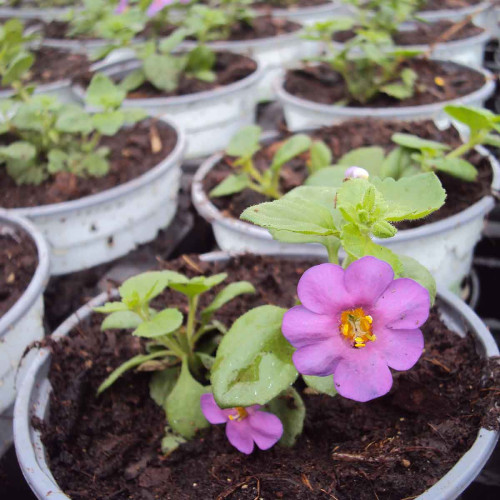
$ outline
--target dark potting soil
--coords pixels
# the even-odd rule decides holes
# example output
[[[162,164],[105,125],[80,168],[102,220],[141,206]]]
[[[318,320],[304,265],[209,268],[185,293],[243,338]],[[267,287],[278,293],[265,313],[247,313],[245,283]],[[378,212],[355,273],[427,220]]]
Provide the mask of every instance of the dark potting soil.
[[[424,11],[428,11],[450,9],[459,9],[468,7],[479,3],[484,0],[428,0],[421,10]]]
[[[494,395],[498,388],[499,363],[487,364],[476,355],[473,337],[460,338],[445,327],[435,309],[423,329],[426,342],[425,351],[415,368],[405,373],[395,373],[394,387],[387,396],[365,404],[343,399],[312,394],[299,384],[307,409],[304,432],[293,449],[277,447],[265,452],[257,451],[248,457],[235,450],[226,439],[223,426],[213,426],[166,457],[161,454],[160,445],[165,425],[165,413],[149,397],[147,373],[128,373],[98,399],[95,395],[97,387],[112,369],[141,350],[138,339],[119,332],[101,332],[99,316],[81,325],[59,343],[49,343],[54,354],[49,377],[52,386],[50,419],[48,423],[34,422],[42,431],[51,469],[60,487],[74,500],[103,499],[252,499],[256,498],[311,499],[400,499],[418,495],[442,477],[473,444],[480,426],[491,426],[499,416],[494,407]],[[256,286],[257,295],[233,301],[222,309],[219,319],[228,325],[249,308],[265,303],[273,303],[286,307],[294,306],[296,285],[301,274],[312,265],[311,261],[280,261],[269,258],[245,256],[231,262],[212,265],[190,260],[204,272],[229,271],[231,280],[248,279]],[[182,258],[167,267],[192,275],[198,274]],[[169,293],[161,300],[170,305],[180,305],[179,296]],[[203,304],[213,298],[215,292],[204,297]]]
[[[418,76],[415,94],[410,98],[399,100],[384,94],[378,94],[365,105],[356,101],[350,96],[345,82],[341,75],[325,63],[317,65],[305,66],[300,69],[289,70],[286,75],[285,84],[285,90],[294,96],[316,103],[331,105],[341,102],[347,106],[358,107],[371,107],[378,108],[393,107],[418,106],[446,101],[469,95],[480,88],[485,84],[485,78],[482,73],[452,62],[445,62],[423,59],[414,59],[404,63],[403,66],[414,70]],[[437,76],[445,82],[436,83]]]
[[[127,97],[130,99],[137,99],[159,97],[167,97],[187,95],[210,90],[225,86],[243,79],[253,73],[257,68],[257,64],[251,58],[241,55],[228,52],[222,51],[216,53],[217,59],[213,70],[216,74],[216,80],[213,82],[207,82],[185,75],[181,76],[177,89],[172,92],[161,91],[157,89],[149,83],[144,84],[134,91],[129,93]]]
[[[364,119],[347,121],[339,125],[318,129],[311,134],[314,138],[323,140],[332,151],[334,162],[349,151],[361,147],[378,145],[389,151],[396,146],[391,140],[393,134],[399,132],[412,134],[448,144],[454,147],[462,143],[455,129],[439,130],[432,121],[410,122],[388,122]],[[401,229],[410,228],[444,219],[465,209],[491,192],[492,170],[488,160],[474,151],[466,157],[478,168],[479,174],[475,182],[465,182],[440,172],[438,175],[447,193],[447,201],[443,207],[426,218],[418,221],[405,221],[397,225]],[[238,218],[244,210],[250,206],[270,200],[264,196],[247,188],[239,194],[211,199],[212,203],[227,216]],[[306,163],[309,157],[304,154],[283,166],[280,187],[283,194],[304,183],[308,173]],[[225,156],[204,179],[204,188],[207,193],[234,171],[231,166],[231,157]],[[282,143],[283,137],[269,143],[254,156],[254,164],[261,171],[269,167],[274,154]]]
[[[48,180],[37,186],[29,185],[16,185],[12,178],[6,173],[6,169],[0,169],[0,206],[6,208],[30,207],[63,202],[73,200],[104,191],[129,181],[143,174],[155,166],[173,150],[177,142],[177,136],[174,130],[164,123],[149,119],[138,123],[131,127],[122,129],[119,133],[112,137],[103,137],[100,145],[110,147],[110,171],[105,177],[78,177],[73,174],[63,172],[55,175]]]
[[[450,28],[454,26],[453,22],[443,20],[435,23],[417,23],[414,28],[401,31],[394,35],[393,39],[396,44],[401,46],[424,45],[432,44],[436,42],[455,41],[470,38],[478,35],[484,32],[484,29],[470,22],[460,28],[445,39],[441,38]],[[343,43],[351,39],[355,35],[352,30],[338,32],[334,37],[335,41]]]
[[[36,270],[38,263],[38,255],[36,246],[29,235],[22,231],[0,224],[0,318],[11,308],[22,295],[30,283]]]

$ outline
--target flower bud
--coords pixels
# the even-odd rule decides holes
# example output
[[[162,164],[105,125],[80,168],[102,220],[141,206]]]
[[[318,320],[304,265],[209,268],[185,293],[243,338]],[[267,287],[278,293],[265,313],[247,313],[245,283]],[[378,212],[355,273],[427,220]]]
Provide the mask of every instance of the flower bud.
[[[372,231],[375,237],[382,238],[388,238],[392,237],[397,233],[397,229],[388,222],[383,220],[375,223],[372,227]]]
[[[369,177],[369,172],[363,168],[355,166],[350,166],[345,172],[344,176],[344,180],[353,179],[366,179],[366,181]]]

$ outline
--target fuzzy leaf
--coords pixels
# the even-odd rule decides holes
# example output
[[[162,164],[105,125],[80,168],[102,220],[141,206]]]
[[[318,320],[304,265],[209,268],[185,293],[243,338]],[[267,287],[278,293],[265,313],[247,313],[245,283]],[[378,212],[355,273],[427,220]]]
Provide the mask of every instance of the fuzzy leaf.
[[[152,339],[171,334],[178,330],[182,324],[183,320],[183,314],[177,309],[171,308],[167,308],[158,313],[149,321],[142,322],[132,334],[135,336]]]
[[[311,172],[315,172],[326,167],[332,166],[333,159],[332,154],[330,149],[323,141],[315,140],[312,144],[310,150],[310,168]]]
[[[171,271],[153,271],[143,273],[128,279],[119,287],[120,296],[124,299],[129,299],[138,298],[141,302],[150,301],[161,293],[171,282],[180,283],[188,281],[186,277],[178,273]]]
[[[198,276],[186,282],[178,283],[172,283],[169,287],[191,298],[206,292],[224,281],[227,277],[227,273],[221,273],[219,274],[207,277],[203,276]]]
[[[114,109],[119,107],[126,96],[126,91],[114,84],[112,80],[107,76],[101,73],[95,73],[87,90],[85,99],[87,104],[104,109]]]
[[[239,174],[232,174],[227,177],[219,184],[215,188],[210,191],[210,197],[220,197],[238,193],[242,191],[249,186],[250,183],[247,175],[243,173]]]
[[[334,397],[337,393],[332,376],[321,377],[313,376],[309,376],[303,375],[303,379],[308,386],[319,393],[328,395]]]
[[[461,158],[440,158],[432,161],[435,168],[452,176],[463,180],[469,182],[475,181],[478,174],[476,167],[466,160]]]
[[[180,367],[165,368],[164,370],[155,372],[151,377],[149,385],[150,395],[153,400],[160,406],[163,408],[179,377],[180,373]]]
[[[346,165],[341,166],[337,165],[335,166],[329,166],[321,169],[315,172],[306,179],[305,186],[329,187],[337,188],[341,186],[345,177]]]
[[[436,283],[434,278],[427,268],[411,257],[400,255],[399,258],[402,265],[402,269],[398,275],[398,277],[403,277],[412,279],[420,284],[428,290],[431,299],[431,303],[434,304],[437,290],[436,287]]]
[[[296,134],[285,141],[278,150],[274,156],[271,164],[269,168],[272,171],[277,171],[286,163],[297,156],[307,151],[311,145],[311,141],[310,137],[304,134]]]
[[[443,151],[451,149],[448,145],[433,141],[420,138],[420,137],[409,134],[400,133],[396,133],[391,138],[393,142],[401,146],[411,149],[421,150],[436,151]]]
[[[125,329],[134,329],[138,327],[143,321],[141,317],[137,314],[131,311],[117,311],[112,313],[106,317],[101,325],[101,330],[118,329],[120,330]]]
[[[225,151],[228,155],[238,157],[251,157],[254,153],[260,149],[259,141],[260,141],[262,131],[261,127],[254,125],[249,125],[239,130],[232,138]]]
[[[371,176],[375,176],[379,175],[385,156],[385,153],[383,148],[376,146],[372,146],[368,147],[363,147],[350,151],[339,159],[337,163],[339,165],[345,165],[346,167],[355,166],[361,167],[367,170]]]
[[[214,312],[238,296],[245,294],[253,294],[256,292],[254,286],[248,281],[233,282],[219,292],[209,306],[202,310],[201,315],[203,321],[208,322]]]

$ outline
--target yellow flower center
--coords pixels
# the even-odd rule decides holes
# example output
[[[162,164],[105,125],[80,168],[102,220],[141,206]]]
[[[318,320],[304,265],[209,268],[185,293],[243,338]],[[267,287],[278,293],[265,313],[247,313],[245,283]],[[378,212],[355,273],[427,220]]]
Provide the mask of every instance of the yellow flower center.
[[[235,420],[237,421],[241,421],[248,417],[248,413],[245,407],[235,407],[234,410],[238,413],[235,415],[229,415],[229,419],[233,421]]]
[[[376,337],[372,332],[372,324],[373,320],[371,316],[366,314],[362,308],[355,308],[357,309],[346,310],[341,313],[341,323],[339,327],[340,333],[349,341],[353,343],[353,347],[357,348],[361,348],[365,347],[368,341],[375,341]]]

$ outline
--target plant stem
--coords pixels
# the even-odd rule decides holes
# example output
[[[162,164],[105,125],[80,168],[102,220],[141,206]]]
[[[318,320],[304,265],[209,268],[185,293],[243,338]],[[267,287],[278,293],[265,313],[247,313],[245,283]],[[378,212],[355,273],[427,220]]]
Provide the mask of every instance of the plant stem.
[[[189,297],[189,309],[187,323],[186,331],[186,335],[190,352],[192,353],[193,351],[194,340],[193,339],[195,331],[194,330],[197,308],[198,308],[199,294],[193,297]]]

